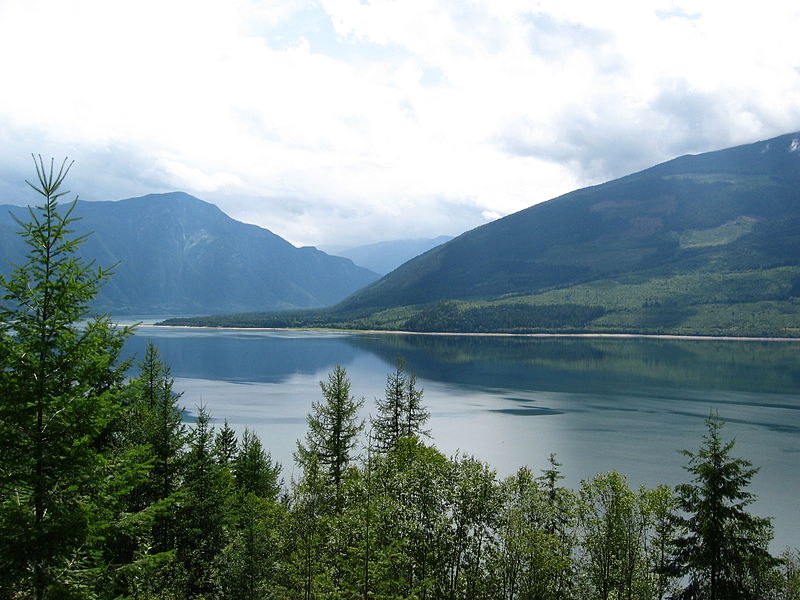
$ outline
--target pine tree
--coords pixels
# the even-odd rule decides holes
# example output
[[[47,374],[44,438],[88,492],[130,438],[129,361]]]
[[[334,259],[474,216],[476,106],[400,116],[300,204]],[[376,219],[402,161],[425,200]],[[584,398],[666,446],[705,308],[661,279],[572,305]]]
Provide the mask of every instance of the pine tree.
[[[143,444],[147,450],[143,458],[151,466],[146,481],[133,490],[131,496],[131,509],[140,510],[148,508],[153,517],[152,536],[152,552],[165,552],[173,548],[175,540],[175,515],[173,507],[175,496],[181,482],[184,453],[188,438],[183,419],[184,411],[178,404],[181,394],[173,391],[174,380],[170,377],[170,369],[161,358],[157,347],[149,340],[142,361],[138,364],[139,376],[131,382],[131,401],[125,416],[128,423],[125,433],[129,444]]]
[[[329,483],[333,489],[335,513],[341,512],[343,499],[342,491],[346,469],[353,459],[358,435],[363,428],[363,421],[358,420],[358,412],[364,402],[363,398],[358,400],[350,394],[351,385],[344,368],[337,365],[333,372],[329,374],[328,383],[320,382],[320,387],[325,401],[312,403],[312,412],[307,416],[308,429],[305,444],[298,443],[297,457],[301,465],[309,464],[311,454],[316,457],[319,467],[326,475]]]
[[[692,482],[677,485],[678,507],[682,512],[674,516],[676,525],[686,532],[675,540],[676,549],[670,573],[689,580],[679,597],[684,599],[733,600],[762,598],[765,580],[777,562],[768,552],[768,544],[772,537],[772,528],[769,519],[753,516],[744,509],[756,499],[746,489],[757,470],[749,461],[731,456],[735,441],[723,442],[720,436],[721,422],[717,416],[710,416],[706,421],[707,431],[698,452],[681,451],[690,460],[686,470],[693,475]]]
[[[421,402],[423,390],[416,388],[416,376],[406,374],[402,359],[398,359],[395,371],[388,374],[385,390],[385,398],[376,400],[378,413],[376,417],[371,420],[374,448],[380,452],[387,452],[397,447],[400,438],[428,436],[428,431],[423,429],[424,424],[429,420],[430,414]]]
[[[214,459],[214,429],[211,425],[209,413],[201,406],[198,410],[196,424],[190,436],[189,449],[186,456],[185,482],[181,489],[181,505],[178,513],[179,525],[177,536],[177,556],[188,576],[188,592],[197,596],[210,595],[215,591],[214,564],[219,554],[226,543],[225,530],[229,516],[228,509],[228,500],[231,496],[233,482],[230,473]]]
[[[233,471],[236,482],[243,492],[253,494],[258,497],[275,501],[280,493],[281,487],[280,475],[281,465],[272,461],[270,454],[264,450],[259,437],[246,428],[242,437],[242,446],[233,462]]]
[[[225,419],[223,426],[217,434],[214,442],[215,448],[215,453],[220,464],[227,465],[231,465],[239,452],[237,438],[234,430],[229,425],[227,419]]]
[[[109,507],[117,502],[121,487],[118,480],[128,471],[122,462],[109,471],[110,428],[120,409],[125,365],[119,362],[120,349],[131,330],[114,326],[107,317],[89,318],[89,304],[110,272],[86,263],[76,253],[85,237],[72,237],[74,202],[61,213],[58,202],[67,192],[59,191],[71,166],[65,159],[58,171],[39,157],[35,162],[38,184],[28,184],[44,199],[41,205],[29,209],[29,221],[18,223],[29,250],[26,263],[15,268],[11,277],[0,277],[0,288],[4,289],[0,318],[0,443],[0,584],[0,595],[41,598],[54,595],[78,594],[96,563],[89,553],[110,525]]]

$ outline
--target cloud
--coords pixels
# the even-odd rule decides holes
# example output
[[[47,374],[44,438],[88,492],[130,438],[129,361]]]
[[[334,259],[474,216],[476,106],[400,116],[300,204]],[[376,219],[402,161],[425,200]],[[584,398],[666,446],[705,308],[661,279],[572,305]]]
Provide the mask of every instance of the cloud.
[[[611,3],[513,0],[460,3],[435,0],[244,0],[73,2],[7,0],[0,4],[0,159],[0,193],[13,202],[25,190],[16,184],[29,174],[30,151],[77,158],[71,184],[86,199],[109,199],[180,188],[217,204],[234,217],[262,225],[298,244],[368,243],[388,239],[453,234],[576,188],[625,174],[685,152],[697,152],[760,139],[800,128],[800,51],[794,41],[800,18],[792,3],[749,5],[695,0]]]

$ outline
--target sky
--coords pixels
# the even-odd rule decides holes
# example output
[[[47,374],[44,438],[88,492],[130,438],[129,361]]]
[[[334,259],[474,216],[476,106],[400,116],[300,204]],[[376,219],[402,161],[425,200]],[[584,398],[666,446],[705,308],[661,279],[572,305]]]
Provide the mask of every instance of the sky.
[[[260,225],[298,245],[339,248],[396,239],[453,235],[567,192],[622,176],[684,154],[713,150],[800,130],[800,2],[792,1],[686,0],[155,0],[0,0],[0,204],[35,202],[23,181],[34,176],[31,153],[76,160],[67,183],[83,200],[113,200],[179,189],[216,204],[235,219]]]

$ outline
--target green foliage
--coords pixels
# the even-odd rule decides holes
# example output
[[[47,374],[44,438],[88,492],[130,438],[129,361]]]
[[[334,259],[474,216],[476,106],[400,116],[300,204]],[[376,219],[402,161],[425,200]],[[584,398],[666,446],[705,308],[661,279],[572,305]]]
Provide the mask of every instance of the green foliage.
[[[219,462],[224,465],[231,465],[239,452],[238,443],[235,432],[229,425],[226,418],[223,426],[217,434],[214,441],[215,453]]]
[[[156,552],[165,552],[174,547],[176,520],[174,505],[182,476],[184,447],[189,439],[183,421],[183,410],[178,404],[181,395],[173,391],[174,382],[170,375],[170,368],[162,361],[156,346],[150,341],[146,347],[144,356],[139,365],[139,377],[131,381],[129,395],[130,401],[123,416],[125,425],[124,435],[126,443],[145,447],[141,460],[150,466],[147,478],[131,491],[128,504],[132,510],[142,510],[149,507],[152,514],[152,549]]]
[[[217,557],[215,564],[217,587],[221,597],[239,600],[258,600],[276,597],[277,588],[276,583],[280,545],[278,537],[284,515],[283,509],[270,500],[250,492],[242,491],[237,498],[231,530],[228,536],[228,542]]]
[[[214,458],[214,430],[210,423],[210,417],[204,407],[199,407],[195,426],[190,436],[188,451],[186,455],[185,478],[180,491],[180,506],[177,514],[180,524],[177,532],[176,555],[187,575],[187,593],[190,597],[208,595],[215,591],[214,564],[226,543],[225,532],[229,517],[228,502],[233,490],[233,482],[229,471]]]
[[[764,598],[770,584],[766,576],[777,563],[769,554],[767,546],[772,537],[772,528],[769,520],[751,515],[744,509],[755,500],[746,489],[757,470],[746,460],[729,456],[735,442],[723,442],[720,436],[721,421],[713,415],[706,420],[707,432],[698,452],[682,451],[689,459],[687,470],[693,477],[691,482],[677,486],[679,512],[673,518],[678,527],[686,532],[675,539],[675,551],[670,571],[674,575],[688,578],[688,584],[679,598],[707,598],[711,600],[727,600]]]
[[[544,479],[536,480],[529,469],[524,467],[503,482],[499,490],[503,504],[498,514],[497,541],[488,567],[495,577],[495,596],[503,599],[556,598],[570,598],[573,594],[573,550],[575,546],[575,517],[576,498],[571,491],[553,485],[558,476],[553,462],[552,468],[545,472]]]
[[[800,600],[800,550],[787,548],[779,557],[781,562],[777,584],[776,597],[780,600]]]
[[[242,437],[241,448],[233,461],[233,473],[237,484],[243,492],[252,494],[257,497],[275,501],[279,494],[282,487],[280,477],[281,465],[273,462],[269,453],[263,449],[260,439],[246,428]]]
[[[358,412],[364,402],[363,398],[358,400],[349,394],[351,385],[344,368],[337,365],[333,372],[329,374],[328,382],[320,382],[320,387],[325,401],[312,403],[312,412],[307,416],[308,429],[305,444],[298,443],[297,457],[300,463],[305,466],[313,460],[324,473],[328,483],[333,487],[334,497],[334,510],[341,513],[342,501],[342,490],[346,469],[353,458],[358,435],[363,428],[363,421],[358,420]]]
[[[402,359],[398,359],[395,371],[387,376],[384,398],[376,400],[377,408],[377,416],[371,419],[373,448],[383,453],[396,448],[402,438],[417,438],[421,436],[427,436],[428,432],[422,429],[430,416],[428,409],[421,404],[423,390],[416,388],[416,376],[412,374],[406,374]]]
[[[580,503],[581,545],[583,551],[586,597],[602,599],[617,598],[633,599],[648,596],[650,566],[647,561],[646,547],[649,521],[647,512],[648,506],[643,497],[629,489],[624,477],[616,472],[598,475],[590,481],[582,482]]]
[[[87,597],[102,554],[102,539],[114,529],[118,497],[131,485],[132,471],[125,454],[112,455],[111,430],[120,410],[124,365],[117,358],[129,330],[116,328],[104,317],[89,318],[89,304],[108,275],[107,270],[95,269],[78,258],[77,251],[84,238],[71,236],[73,202],[64,212],[59,211],[60,188],[70,168],[65,161],[58,170],[35,159],[38,182],[30,185],[42,198],[42,204],[29,210],[29,221],[18,223],[29,251],[26,263],[16,267],[10,277],[0,277],[3,294],[0,318],[0,443],[3,449],[0,461],[0,589],[5,596],[48,597]]]
[[[264,599],[349,598],[451,600],[738,598],[798,599],[798,551],[788,549],[778,561],[768,553],[771,523],[746,512],[754,497],[745,489],[756,472],[748,461],[729,456],[734,444],[721,441],[719,420],[711,418],[699,451],[684,451],[693,480],[677,487],[631,490],[623,476],[613,471],[584,482],[578,494],[560,486],[561,468],[553,455],[538,478],[527,467],[501,482],[489,466],[469,456],[449,458],[422,440],[428,415],[414,376],[406,374],[401,360],[389,376],[363,459],[357,457],[363,400],[355,400],[345,370],[338,366],[320,386],[323,400],[313,403],[304,444],[298,444],[299,476],[282,495],[279,469],[254,433],[244,430],[240,443],[227,423],[217,435],[203,407],[188,434],[169,371],[152,344],[147,347],[136,378],[126,385],[118,354],[127,333],[102,318],[86,320],[89,300],[107,273],[91,270],[73,255],[78,241],[69,241],[70,212],[57,213],[58,188],[67,169],[47,172],[39,161],[40,191],[46,200],[22,231],[32,250],[27,262],[1,283],[5,292],[0,310],[0,513],[0,598]],[[525,356],[533,366],[566,355],[576,367],[611,353],[601,340],[593,348],[577,350],[561,339]],[[644,374],[651,366],[641,344],[615,353],[611,365],[638,361]],[[447,315],[491,315],[475,303],[461,302],[437,306]],[[495,301],[515,314],[522,304],[546,301],[540,296]],[[394,324],[420,315],[403,308],[378,314]],[[471,361],[469,343],[452,349],[453,362]],[[448,343],[425,336],[412,343]],[[652,292],[659,286],[649,280],[640,283]],[[710,215],[697,215],[719,229]]]

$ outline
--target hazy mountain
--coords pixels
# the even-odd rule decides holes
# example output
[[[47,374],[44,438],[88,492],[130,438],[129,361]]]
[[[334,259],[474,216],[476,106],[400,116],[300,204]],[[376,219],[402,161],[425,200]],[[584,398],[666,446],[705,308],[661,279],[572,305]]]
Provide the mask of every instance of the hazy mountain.
[[[350,248],[338,249],[331,249],[332,253],[351,259],[356,264],[382,275],[390,272],[409,260],[452,239],[452,236],[443,236],[433,238],[393,240]]]
[[[376,274],[355,265],[348,259],[332,256],[310,247],[298,248],[264,228],[239,222],[227,216],[217,207],[184,193],[174,192],[111,202],[78,202],[74,214],[81,219],[75,223],[76,233],[93,232],[82,246],[82,254],[102,266],[116,265],[113,278],[101,289],[95,305],[116,314],[175,314],[267,310],[324,306],[335,303],[376,278]],[[0,250],[6,259],[19,264],[25,250],[9,211],[25,219],[27,209],[13,206],[0,207]],[[0,268],[6,272],[10,269],[5,263]]]
[[[414,259],[329,310],[293,319],[292,323],[397,329],[456,331],[588,331],[698,333],[734,335],[800,335],[800,132],[765,141],[709,153],[682,157],[607,183],[579,190],[529,208],[470,231]],[[260,322],[280,323],[281,316],[265,317]]]

